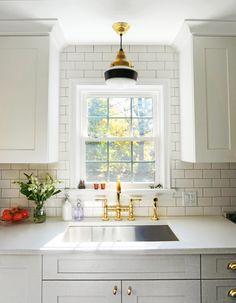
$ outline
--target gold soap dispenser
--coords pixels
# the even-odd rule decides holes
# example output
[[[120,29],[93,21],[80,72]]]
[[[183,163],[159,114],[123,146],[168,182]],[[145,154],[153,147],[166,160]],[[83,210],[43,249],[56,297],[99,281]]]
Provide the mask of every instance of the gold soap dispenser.
[[[153,200],[153,214],[151,219],[154,221],[157,221],[158,220],[157,207],[158,198],[156,196]]]

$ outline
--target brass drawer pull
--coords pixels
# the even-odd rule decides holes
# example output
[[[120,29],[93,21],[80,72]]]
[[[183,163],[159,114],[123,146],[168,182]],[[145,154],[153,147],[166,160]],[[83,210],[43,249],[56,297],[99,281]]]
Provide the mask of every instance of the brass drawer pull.
[[[236,298],[236,289],[231,289],[230,291],[229,289],[228,295],[229,297]]]
[[[230,270],[236,270],[236,262],[232,262],[228,264],[227,269]]]
[[[113,295],[116,295],[118,290],[118,287],[115,285],[113,288]]]
[[[130,296],[132,293],[132,289],[130,285],[127,290],[127,294]]]

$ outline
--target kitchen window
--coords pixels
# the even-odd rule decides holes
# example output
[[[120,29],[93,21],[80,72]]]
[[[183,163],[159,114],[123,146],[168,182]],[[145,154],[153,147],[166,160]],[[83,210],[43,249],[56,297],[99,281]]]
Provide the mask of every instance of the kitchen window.
[[[163,90],[161,86],[151,90],[147,86],[143,87],[137,86],[131,91],[127,90],[123,91],[112,91],[105,86],[78,86],[75,92],[74,106],[72,106],[71,116],[72,120],[71,126],[71,135],[72,163],[74,163],[72,171],[74,186],[78,185],[79,180],[85,180],[86,184],[105,182],[110,183],[115,182],[118,174],[121,178],[121,180],[131,187],[148,187],[149,185],[161,183],[163,186],[167,187],[166,179],[167,157],[168,152],[165,151],[168,136],[164,136],[166,122],[164,118],[165,114],[162,102],[163,94]]]

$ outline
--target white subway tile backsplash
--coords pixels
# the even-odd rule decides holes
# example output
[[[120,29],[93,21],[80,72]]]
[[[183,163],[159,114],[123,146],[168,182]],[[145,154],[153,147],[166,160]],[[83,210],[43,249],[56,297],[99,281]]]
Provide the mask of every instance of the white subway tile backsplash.
[[[234,169],[230,169],[232,170],[226,169],[227,170],[222,169],[221,172],[221,178],[236,178],[236,170]]]
[[[221,188],[224,187],[228,187],[232,186],[230,182],[232,181],[230,180],[236,180],[234,179],[213,179],[212,182],[212,187],[217,187]]]
[[[198,197],[198,205],[201,206],[211,206],[212,204],[212,198],[208,197]]]
[[[140,53],[139,56],[139,61],[155,61],[156,59],[156,54],[154,53]]]
[[[220,178],[220,170],[212,169],[206,169],[208,170],[203,170],[203,178]]]
[[[19,170],[2,170],[1,175],[2,175],[2,179],[15,179],[17,181],[19,178]]]
[[[168,207],[167,210],[167,216],[185,216],[186,212],[185,214],[185,207]]]
[[[148,45],[147,48],[147,52],[155,52],[153,53],[165,52],[166,50],[165,46],[161,45]]]
[[[70,70],[66,71],[66,78],[68,79],[72,79],[83,78],[84,76],[84,71],[82,70],[75,70],[77,71],[73,70]],[[68,99],[67,100],[68,102]]]
[[[176,169],[191,169],[193,168],[193,164],[192,163],[180,161],[178,161],[180,160],[176,161]]]
[[[204,196],[207,197],[217,197],[221,196],[221,189],[219,188],[204,188],[203,191]]]
[[[4,189],[6,188],[2,189],[2,198],[12,198],[19,197],[20,193],[19,195],[19,189]]]
[[[236,196],[236,188],[222,188],[222,196],[231,197]]]
[[[76,50],[76,46],[74,45],[70,45],[72,46],[67,46],[64,50],[63,52],[68,53],[77,51]]]
[[[111,46],[109,45],[94,45],[94,52],[98,53],[111,52]]]
[[[204,207],[204,215],[207,216],[211,215],[212,216],[218,216],[222,214],[222,210],[221,207]]]
[[[165,195],[159,195],[159,212],[160,216],[187,215],[220,215],[223,211],[236,209],[236,163],[189,163],[180,161],[180,112],[178,56],[175,49],[170,46],[160,45],[125,45],[124,48],[127,54],[127,58],[133,63],[139,74],[139,79],[170,79],[170,118],[171,180],[171,185],[177,189],[173,196]],[[0,209],[7,207],[19,205],[26,206],[34,206],[24,196],[19,194],[19,188],[17,184],[13,184],[13,180],[25,179],[24,172],[41,175],[48,171],[63,181],[59,186],[62,189],[70,186],[70,154],[69,149],[70,127],[69,108],[70,104],[69,91],[70,79],[97,78],[103,79],[103,73],[114,59],[119,48],[119,45],[72,45],[65,48],[60,57],[60,114],[59,137],[60,147],[59,162],[45,165],[39,164],[0,164]],[[65,194],[61,193],[47,202],[47,214],[54,216],[61,216],[61,205]],[[93,201],[83,201],[85,216],[102,216],[101,204]],[[152,215],[152,199],[145,199],[135,205],[135,214],[141,216]],[[182,191],[196,191],[198,198],[198,207],[184,207],[182,203]]]
[[[67,60],[70,61],[84,61],[84,53],[70,53],[66,54],[63,54],[67,56]]]
[[[203,188],[208,187],[212,187],[212,179],[194,179],[194,186],[197,187],[201,187]]]
[[[231,201],[229,197],[213,197],[212,200],[213,201],[212,204],[214,206],[229,206],[231,205]]]
[[[85,61],[90,61],[88,62],[93,61],[101,61],[102,59],[102,53],[97,53],[99,52],[95,53],[96,52],[92,53],[86,52],[85,55]]]
[[[203,212],[204,208],[202,207],[186,207],[186,215],[193,216],[200,216],[204,214],[204,210]]]
[[[186,188],[193,187],[193,179],[176,179],[176,187],[179,188]]]
[[[146,53],[147,51],[147,46],[143,45],[130,45],[129,47],[129,51],[132,52],[142,53]],[[125,49],[126,51],[126,47],[125,45]]]
[[[76,52],[84,52],[82,53],[93,52],[94,50],[94,46],[92,45],[77,45],[76,48]]]
[[[191,178],[195,179],[202,178],[202,170],[194,169],[196,170],[191,169],[193,170],[185,170],[185,178]]]

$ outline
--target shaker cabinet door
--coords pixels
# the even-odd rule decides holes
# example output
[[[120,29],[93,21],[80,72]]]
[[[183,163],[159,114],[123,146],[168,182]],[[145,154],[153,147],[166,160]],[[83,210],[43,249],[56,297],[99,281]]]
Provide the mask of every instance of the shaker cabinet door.
[[[52,44],[49,36],[1,36],[0,39],[0,136],[0,163],[46,163],[58,160],[56,148],[58,144],[54,138],[57,138],[58,102],[59,78],[58,74],[59,68],[59,53],[53,43]],[[54,79],[51,82],[50,78]],[[49,55],[53,52],[53,55]]]
[[[121,303],[121,281],[72,281],[68,282],[60,281],[43,281],[43,303],[80,303]]]
[[[194,52],[193,56],[194,66],[194,90],[195,106],[196,158],[200,161],[218,162],[220,161],[227,162],[236,160],[236,88],[235,84],[236,80],[236,38],[232,37],[193,37],[193,46]]]
[[[5,303],[41,303],[41,256],[12,256],[0,255],[0,302]]]
[[[200,303],[200,280],[155,280],[151,281],[122,281],[122,302],[125,303]]]

